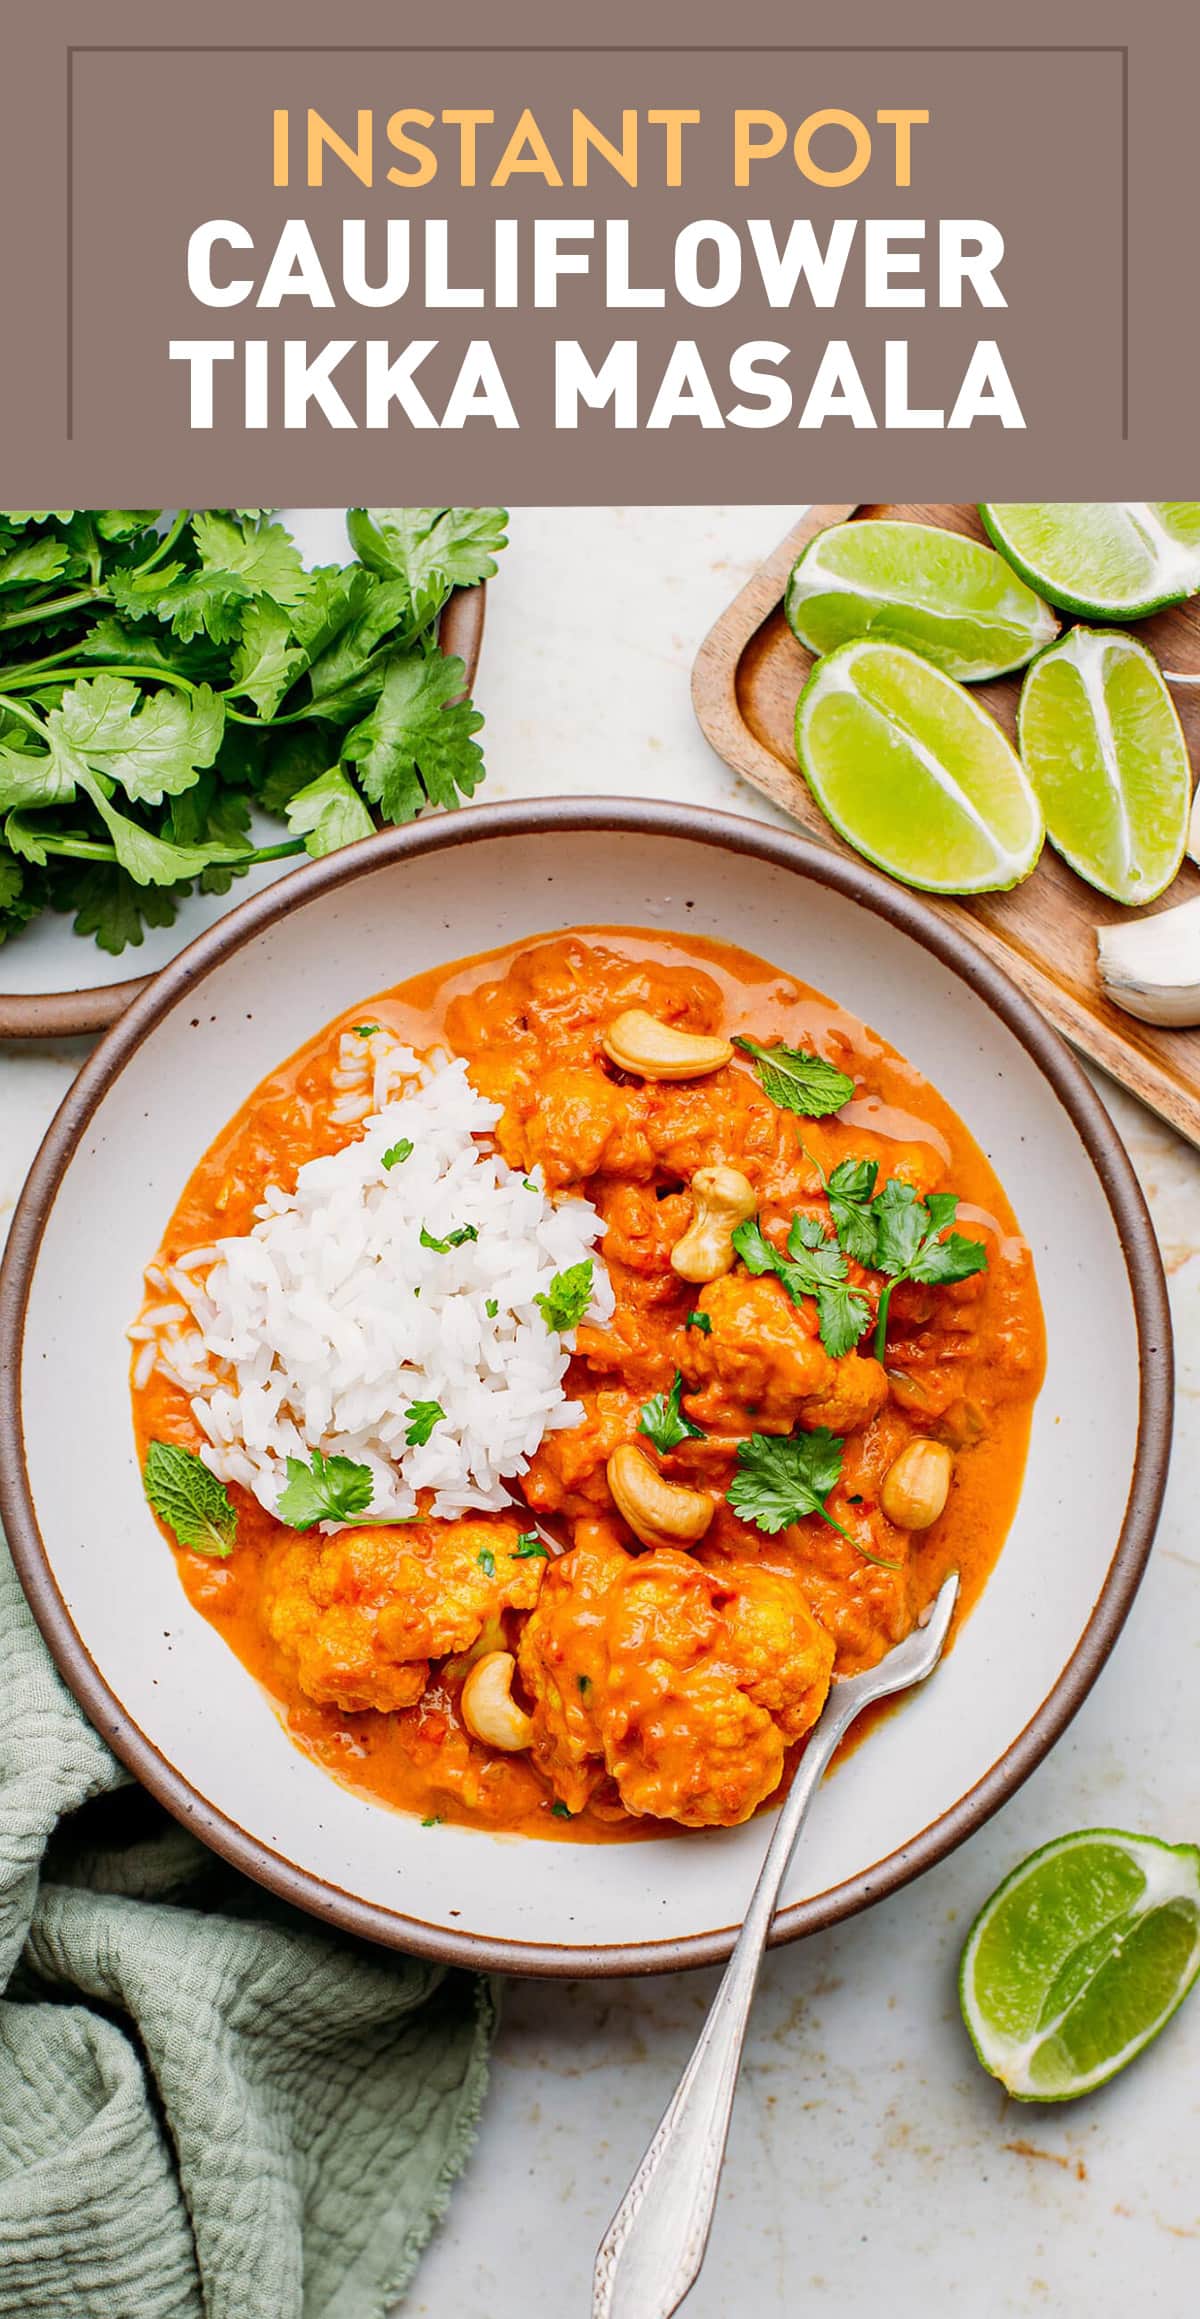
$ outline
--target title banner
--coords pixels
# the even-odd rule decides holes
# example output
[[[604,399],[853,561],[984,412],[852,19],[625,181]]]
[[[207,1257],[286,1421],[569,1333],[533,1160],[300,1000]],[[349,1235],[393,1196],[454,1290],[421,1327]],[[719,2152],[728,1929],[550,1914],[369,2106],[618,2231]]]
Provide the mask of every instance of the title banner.
[[[1195,466],[1192,375],[1196,331],[1148,218],[1161,193],[1164,153],[1149,150],[1150,74],[1171,60],[1108,38],[1098,7],[1079,46],[1028,39],[978,47],[928,38],[930,11],[891,9],[889,43],[839,48],[776,37],[782,11],[742,10],[744,41],[645,46],[630,38],[544,47],[518,39],[520,11],[491,9],[484,43],[438,48],[396,39],[399,10],[340,9],[338,44],[303,40],[308,9],[242,11],[238,37],[210,10],[201,41],[164,39],[162,10],[65,7],[34,35],[42,183],[58,136],[63,189],[8,233],[3,265],[20,275],[35,238],[46,310],[39,331],[8,339],[0,473],[6,501],[93,497],[141,502],[375,498],[642,501],[886,496],[902,471],[907,496],[1102,496],[1179,484]],[[25,110],[10,66],[10,115]]]

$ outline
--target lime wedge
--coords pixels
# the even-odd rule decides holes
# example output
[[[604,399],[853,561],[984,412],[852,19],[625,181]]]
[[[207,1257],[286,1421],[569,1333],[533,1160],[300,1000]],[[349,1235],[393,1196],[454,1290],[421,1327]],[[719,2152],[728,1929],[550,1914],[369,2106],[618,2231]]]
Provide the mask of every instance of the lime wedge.
[[[1187,839],[1191,792],[1191,762],[1176,710],[1153,656],[1135,638],[1078,626],[1030,667],[1023,686],[1018,717],[1018,739],[1022,758],[1042,807],[1049,839],[1067,862],[1096,889],[1125,905],[1150,901],[1163,892],[1179,871]]]
[[[1010,888],[1036,866],[1044,835],[1040,809],[1020,761],[992,718],[963,688],[907,648],[864,640],[846,644],[816,663],[796,708],[796,747],[802,770],[818,803],[839,834],[877,866],[908,884],[933,892],[963,894]]]
[[[990,547],[956,533],[914,523],[866,520],[826,528],[806,546],[792,571],[784,601],[785,616],[800,642],[817,656],[863,636],[910,647],[948,675],[961,681],[981,681],[1023,666],[1058,634],[1059,621]]]
[[[1103,2083],[1145,2048],[1183,2001],[1200,1971],[1200,1849],[1100,1828],[1066,1835],[1029,1856],[1001,1885],[978,1916],[963,1950],[959,1988],[963,2016],[981,2062],[1018,2099],[1052,2101],[1071,2099]]]
[[[1200,591],[1200,503],[1174,503],[1013,503],[980,505],[981,518],[996,545],[1033,589],[1056,605],[1086,617],[1123,618],[1142,616]]]

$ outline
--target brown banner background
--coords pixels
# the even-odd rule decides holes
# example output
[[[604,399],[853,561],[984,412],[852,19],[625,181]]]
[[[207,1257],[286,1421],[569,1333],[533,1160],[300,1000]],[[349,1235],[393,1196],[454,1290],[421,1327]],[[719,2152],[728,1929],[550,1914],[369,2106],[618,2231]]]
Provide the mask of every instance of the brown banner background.
[[[988,12],[935,4],[855,7],[852,22],[782,5],[615,8],[586,20],[546,6],[466,7],[436,19],[375,0],[166,11],[147,0],[63,0],[0,33],[8,103],[0,173],[0,269],[7,321],[0,387],[0,499],[4,504],[483,500],[583,502],[856,497],[1103,497],[1186,488],[1196,477],[1196,324],[1189,185],[1200,19],[1171,0],[1146,0],[1135,14],[1106,0]],[[724,310],[604,311],[596,279],[565,283],[557,310],[428,314],[411,298],[389,311],[198,307],[185,286],[187,233],[209,217],[240,219],[266,250],[286,215],[304,215],[332,254],[341,216],[449,217],[460,276],[497,216],[631,217],[639,278],[662,280],[674,233],[690,218],[770,216],[784,232],[792,216],[985,217],[1005,233],[1007,310],[863,312],[851,290],[834,310],[774,310],[749,286]],[[311,105],[349,127],[358,107],[490,105],[501,128],[531,104],[557,150],[572,102],[606,126],[622,106],[697,105],[683,189],[627,188],[602,168],[586,192],[518,178],[504,191],[458,189],[447,169],[417,194],[331,172],[323,190],[271,187],[271,110]],[[336,432],[316,413],[304,432],[246,432],[237,395],[219,371],[216,428],[189,430],[186,369],[167,358],[170,338],[246,338],[440,340],[418,382],[438,409],[469,337],[491,339],[522,423],[511,433],[475,419],[459,432]],[[577,336],[594,362],[615,337],[640,339],[644,413],[672,342],[697,338],[723,403],[729,347],[755,337],[791,343],[796,409],[778,428],[620,432],[599,412],[573,433],[554,433],[552,341]],[[875,407],[884,338],[911,340],[913,401],[950,405],[975,339],[998,339],[1028,423],[1025,433],[857,432],[842,420],[805,434],[795,424],[823,344],[848,337]],[[736,104],[771,106],[795,122],[822,105],[927,107],[909,190],[895,190],[882,163],[853,187],[824,191],[774,163],[740,193],[730,184],[727,123]],[[356,357],[336,374],[355,404]]]

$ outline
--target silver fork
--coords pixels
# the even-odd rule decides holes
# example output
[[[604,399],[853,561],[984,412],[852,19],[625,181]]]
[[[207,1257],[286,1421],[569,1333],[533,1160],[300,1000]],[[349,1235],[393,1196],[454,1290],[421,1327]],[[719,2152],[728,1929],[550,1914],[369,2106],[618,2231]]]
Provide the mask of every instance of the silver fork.
[[[854,1719],[868,1704],[911,1687],[929,1675],[941,1655],[958,1591],[957,1572],[944,1582],[923,1624],[867,1672],[833,1685],[822,1714],[808,1740],[798,1771],[777,1820],[741,1931],[689,2063],[598,2250],[593,2280],[592,2319],[669,2319],[694,2283],[703,2264],[713,2217],[744,2042],[763,1953],[783,1880],[808,1809],[834,1752]]]

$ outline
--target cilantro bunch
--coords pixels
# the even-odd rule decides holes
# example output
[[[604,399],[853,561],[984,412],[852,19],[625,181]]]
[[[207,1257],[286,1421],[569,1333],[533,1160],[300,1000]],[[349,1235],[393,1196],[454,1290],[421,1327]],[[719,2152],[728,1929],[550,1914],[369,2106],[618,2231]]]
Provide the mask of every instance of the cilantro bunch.
[[[438,618],[452,590],[491,577],[506,539],[503,509],[351,509],[347,528],[358,560],[306,572],[290,532],[264,510],[180,511],[168,524],[148,510],[36,511],[0,515],[0,943],[48,906],[74,915],[75,928],[114,955],[174,919],[180,899],[194,888],[222,894],[250,864],[293,854],[323,855],[387,822],[408,822],[428,803],[452,807],[482,780],[481,716],[464,696],[465,666],[437,652]],[[281,817],[288,835],[263,843],[254,815]]]

